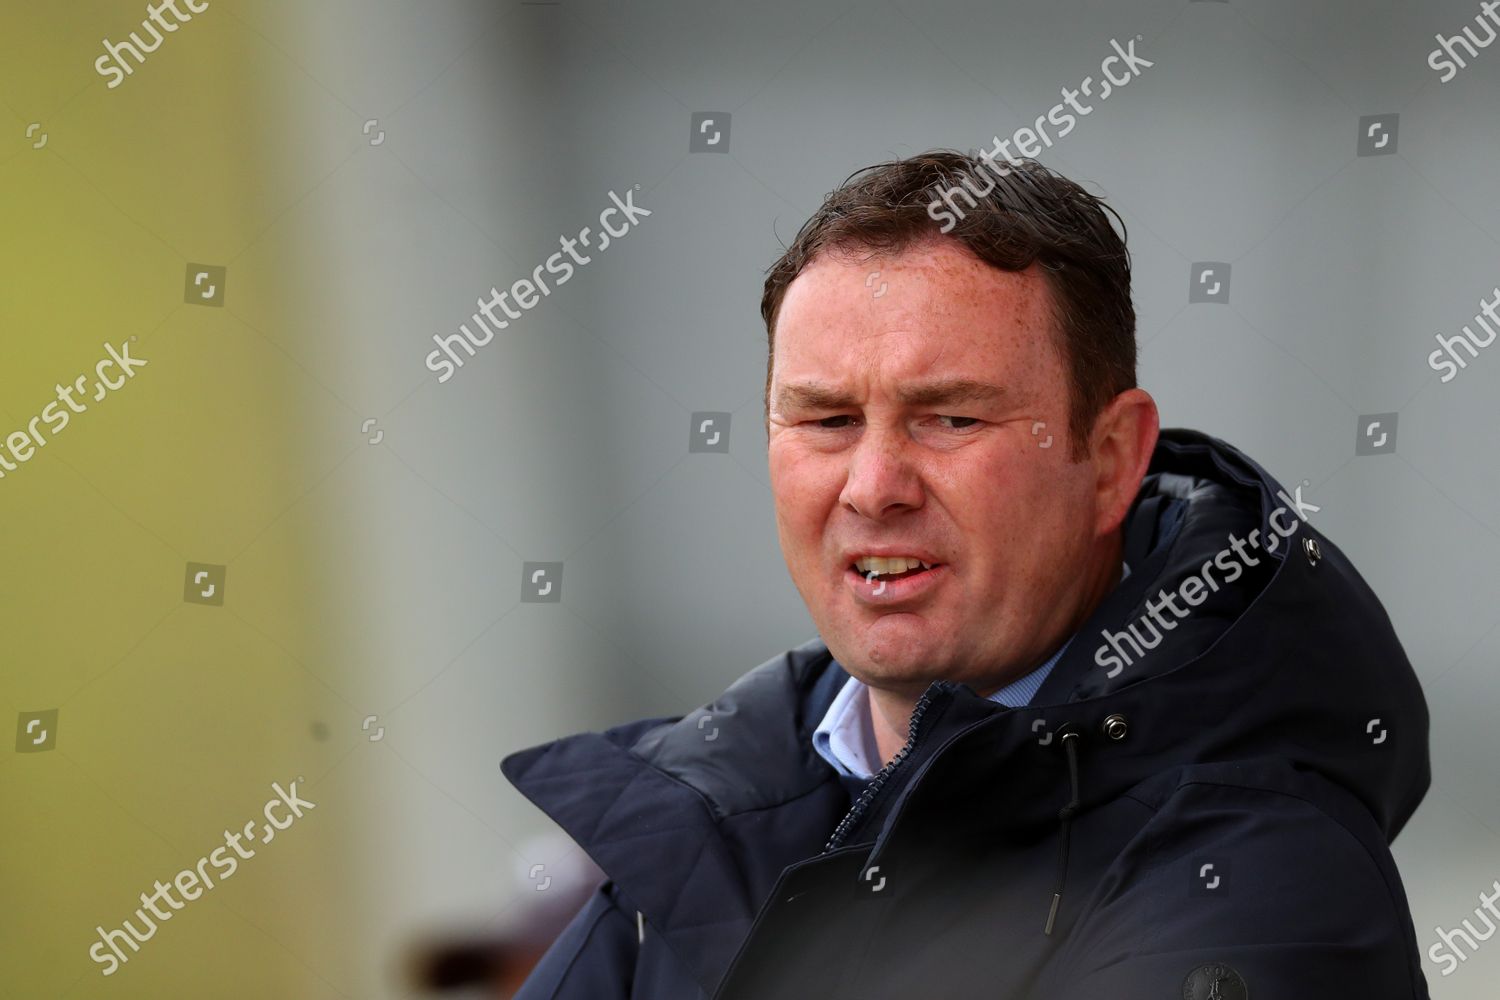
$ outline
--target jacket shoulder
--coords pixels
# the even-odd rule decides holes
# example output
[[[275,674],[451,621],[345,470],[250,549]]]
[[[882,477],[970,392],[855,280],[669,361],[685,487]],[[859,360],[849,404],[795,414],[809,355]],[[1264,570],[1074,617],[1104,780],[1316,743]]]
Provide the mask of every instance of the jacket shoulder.
[[[700,794],[716,817],[721,818],[770,808],[800,798],[829,781],[834,772],[811,750],[811,734],[841,683],[848,677],[818,638],[774,656],[742,675],[716,699],[690,712],[671,724],[650,729],[630,747],[632,754]]]
[[[1128,795],[1151,815],[1104,875],[1056,963],[1069,995],[1107,986],[1116,995],[1180,994],[1190,975],[1217,964],[1230,966],[1253,995],[1341,995],[1408,1000],[1428,997],[1404,889],[1378,825],[1353,795],[1317,774],[1270,760],[1185,767],[1143,784]]]

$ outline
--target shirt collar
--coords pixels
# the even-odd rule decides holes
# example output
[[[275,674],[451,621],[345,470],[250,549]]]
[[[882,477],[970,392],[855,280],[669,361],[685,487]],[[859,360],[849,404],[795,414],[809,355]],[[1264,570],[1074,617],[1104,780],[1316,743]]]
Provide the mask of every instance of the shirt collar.
[[[852,675],[842,687],[811,737],[814,749],[842,775],[869,779],[879,768],[879,757],[873,732],[867,686]],[[1031,671],[987,696],[988,700],[1013,708],[1027,706],[1075,637],[1075,632],[1048,659]],[[1130,575],[1129,563],[1122,563],[1121,583]]]

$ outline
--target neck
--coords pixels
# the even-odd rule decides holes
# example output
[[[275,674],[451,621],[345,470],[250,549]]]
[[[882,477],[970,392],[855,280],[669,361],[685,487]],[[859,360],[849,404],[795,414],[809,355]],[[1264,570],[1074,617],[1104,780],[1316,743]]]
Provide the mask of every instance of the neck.
[[[906,742],[909,734],[910,718],[924,690],[913,693],[908,686],[898,690],[872,687],[868,691],[870,703],[871,719],[877,749],[882,763],[888,763]],[[1097,562],[1090,574],[1090,583],[1078,610],[1046,647],[1049,656],[1081,626],[1107,594],[1117,586],[1122,576],[1121,556],[1122,540],[1118,532],[1106,547],[1106,558]],[[1044,657],[1036,663],[1018,668],[1013,668],[982,687],[975,687],[976,693],[985,698],[1034,669],[1045,661]]]
[[[909,722],[917,700],[900,693],[871,687],[869,691],[871,718],[876,745],[882,764],[888,763],[906,742],[909,731]]]

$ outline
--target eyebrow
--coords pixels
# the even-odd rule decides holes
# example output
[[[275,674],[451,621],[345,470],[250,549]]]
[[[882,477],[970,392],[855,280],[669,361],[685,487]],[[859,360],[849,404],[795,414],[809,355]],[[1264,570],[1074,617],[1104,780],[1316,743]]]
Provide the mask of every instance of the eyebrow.
[[[908,406],[928,406],[991,402],[1005,397],[1007,393],[1003,386],[963,377],[951,377],[903,385],[896,390],[899,401]],[[778,410],[795,409],[821,410],[826,409],[846,409],[856,406],[857,402],[851,394],[823,382],[786,383],[777,390],[776,401]]]

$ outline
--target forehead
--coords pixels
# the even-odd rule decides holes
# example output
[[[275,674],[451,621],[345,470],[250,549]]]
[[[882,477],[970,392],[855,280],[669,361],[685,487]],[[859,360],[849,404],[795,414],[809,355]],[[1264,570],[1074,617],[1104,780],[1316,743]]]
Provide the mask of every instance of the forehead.
[[[835,251],[819,255],[788,287],[777,317],[772,379],[777,383],[802,376],[836,381],[860,375],[899,379],[926,376],[994,377],[1016,391],[1061,376],[1050,290],[1037,264],[1019,272],[1006,272],[982,262],[954,240],[933,240],[892,255],[869,256],[867,251]]]

